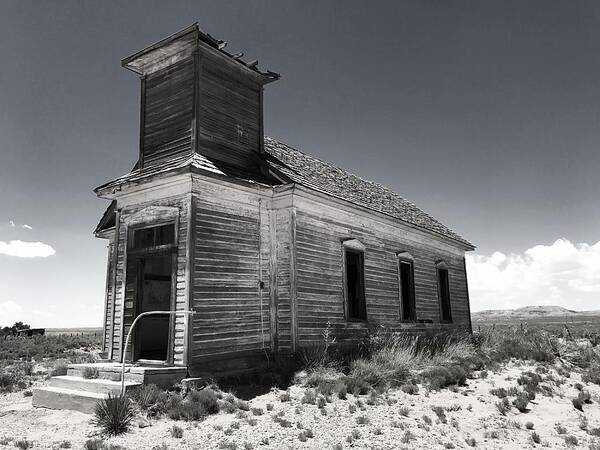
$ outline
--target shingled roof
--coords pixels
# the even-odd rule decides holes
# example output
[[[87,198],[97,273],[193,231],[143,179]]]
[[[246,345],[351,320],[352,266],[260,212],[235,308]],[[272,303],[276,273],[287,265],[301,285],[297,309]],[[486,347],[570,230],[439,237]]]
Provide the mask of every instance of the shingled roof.
[[[390,189],[380,184],[366,180],[273,139],[265,137],[264,146],[266,153],[271,156],[268,163],[292,181],[307,187],[361,206],[390,216],[396,219],[461,243],[469,248],[474,249],[472,244],[419,208]]]
[[[387,215],[393,218],[460,243],[470,249],[475,249],[474,245],[392,190],[380,184],[363,179],[344,170],[300,151],[269,137],[264,137],[264,146],[268,164],[271,168],[289,181],[326,194]],[[96,192],[119,189],[123,184],[138,183],[147,178],[170,174],[175,171],[194,169],[222,176],[249,179],[249,175],[233,171],[229,168],[225,168],[219,163],[195,152],[193,155],[179,156],[152,166],[140,169],[136,166],[127,174],[96,188]],[[252,175],[252,182],[268,183],[267,179],[258,179]],[[95,232],[101,231],[100,223]],[[101,222],[108,220],[103,218]]]

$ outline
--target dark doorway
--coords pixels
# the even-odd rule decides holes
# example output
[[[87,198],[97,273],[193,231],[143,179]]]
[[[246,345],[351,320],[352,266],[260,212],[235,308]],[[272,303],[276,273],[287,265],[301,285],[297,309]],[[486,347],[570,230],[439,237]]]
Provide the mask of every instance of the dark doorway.
[[[169,254],[144,256],[138,259],[138,278],[137,313],[152,311],[171,311],[173,254]],[[141,318],[136,326],[135,337],[136,359],[160,361],[167,361],[168,355],[171,315],[156,315]]]

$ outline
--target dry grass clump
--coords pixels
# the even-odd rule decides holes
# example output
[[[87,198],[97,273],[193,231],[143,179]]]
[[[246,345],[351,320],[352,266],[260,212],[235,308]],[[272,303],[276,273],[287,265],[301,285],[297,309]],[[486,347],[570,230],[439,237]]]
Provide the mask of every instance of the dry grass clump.
[[[166,392],[154,385],[143,385],[131,392],[130,396],[137,405],[141,411],[145,412],[149,416],[159,416],[164,414],[173,420],[179,420],[192,421],[199,420],[209,415],[218,413],[221,408],[221,404],[226,405],[233,409],[233,412],[237,411],[243,403],[231,395],[230,401],[218,399],[224,396],[216,386],[207,387],[200,390],[192,389],[185,394],[181,394],[176,392]]]
[[[183,437],[183,429],[177,425],[173,425],[170,429],[170,433],[173,438],[175,438],[179,439]]]
[[[352,359],[345,364],[341,358],[336,361],[332,356],[314,356],[303,372],[297,374],[296,381],[306,386],[315,388],[324,395],[330,395],[334,392],[341,393],[340,398],[345,398],[347,391],[357,395],[364,395],[376,390],[381,392],[391,387],[401,386],[404,391],[410,394],[418,394],[418,388],[411,378],[412,374],[421,371],[420,379],[434,389],[438,389],[451,385],[461,385],[465,383],[467,375],[473,370],[482,368],[485,360],[478,353],[469,338],[449,337],[445,339],[422,338],[387,332],[382,328],[370,334],[363,347],[363,356]],[[315,350],[312,354],[320,354]],[[319,347],[322,351],[326,346]]]
[[[503,415],[505,415],[509,412],[511,408],[511,404],[506,396],[500,401],[495,404],[495,405],[498,411]]]
[[[481,335],[482,341],[481,346],[487,349],[487,354],[494,360],[500,362],[508,360],[512,358],[523,360],[530,360],[540,362],[553,362],[557,356],[558,350],[558,345],[556,337],[545,331],[534,329],[531,330],[514,327],[488,331]]]

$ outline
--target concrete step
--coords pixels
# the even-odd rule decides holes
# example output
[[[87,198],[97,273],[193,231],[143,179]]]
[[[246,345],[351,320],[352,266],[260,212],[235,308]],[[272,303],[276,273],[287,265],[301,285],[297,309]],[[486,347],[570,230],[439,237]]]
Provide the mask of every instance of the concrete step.
[[[99,363],[98,368],[98,379],[114,381],[120,382],[121,378],[121,368],[102,368]],[[67,371],[67,376],[83,378],[84,376],[85,367],[81,367],[78,365],[70,365]],[[144,373],[132,373],[128,370],[125,374],[125,380],[140,383],[144,382]]]
[[[45,386],[47,387],[35,388],[33,391],[33,396],[32,403],[34,407],[42,407],[52,409],[63,409],[74,410],[89,414],[93,414],[97,402],[106,396],[102,393],[91,392],[52,386]]]
[[[121,390],[121,382],[98,378],[99,379],[85,379],[80,377],[65,375],[67,376],[55,376],[50,379],[49,386],[54,387],[91,392],[101,394],[107,394],[110,392],[114,394],[119,394]],[[126,381],[125,384],[125,389],[127,390],[142,384],[138,382]]]

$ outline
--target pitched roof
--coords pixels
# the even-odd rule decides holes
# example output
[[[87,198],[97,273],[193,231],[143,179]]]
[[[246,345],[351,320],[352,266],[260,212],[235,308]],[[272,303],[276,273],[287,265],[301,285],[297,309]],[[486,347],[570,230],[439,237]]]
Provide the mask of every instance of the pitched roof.
[[[311,156],[273,139],[265,137],[264,142],[265,151],[275,159],[268,163],[296,183],[372,210],[380,212],[399,220],[459,242],[470,248],[475,248],[472,244],[406,199],[383,185],[363,179],[344,170]]]
[[[344,170],[293,148],[274,139],[264,136],[264,146],[268,165],[277,173],[290,181],[352,203],[387,215],[393,218],[460,243],[470,249],[475,249],[474,245],[395,192],[380,184],[363,179]],[[118,190],[123,184],[140,182],[145,178],[170,174],[179,170],[191,170],[195,169],[217,175],[249,180],[262,183],[269,183],[266,179],[258,179],[256,175],[246,174],[196,153],[192,155],[183,155],[140,169],[136,166],[127,174],[96,188],[95,192]]]

